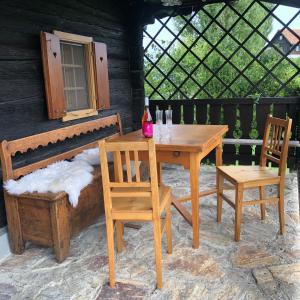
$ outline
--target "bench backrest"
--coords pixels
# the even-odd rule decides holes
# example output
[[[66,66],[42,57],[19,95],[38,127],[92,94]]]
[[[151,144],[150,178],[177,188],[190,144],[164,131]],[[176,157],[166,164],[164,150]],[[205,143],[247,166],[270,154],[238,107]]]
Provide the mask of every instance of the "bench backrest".
[[[15,169],[13,168],[12,159],[16,154],[17,152],[26,153],[29,149],[34,150],[41,146],[46,147],[49,143],[53,144],[64,141],[65,139],[70,138],[91,132],[97,131],[105,127],[116,126],[118,131],[115,135],[119,135],[122,134],[122,129],[121,120],[119,114],[114,115],[70,126],[22,138],[10,141],[2,140],[0,147],[0,153],[3,176],[3,181],[10,179],[15,179],[20,177],[40,168],[43,168],[50,164],[60,160],[70,159],[84,150],[94,147],[97,147],[97,141],[92,142],[82,146],[64,152],[37,162]]]

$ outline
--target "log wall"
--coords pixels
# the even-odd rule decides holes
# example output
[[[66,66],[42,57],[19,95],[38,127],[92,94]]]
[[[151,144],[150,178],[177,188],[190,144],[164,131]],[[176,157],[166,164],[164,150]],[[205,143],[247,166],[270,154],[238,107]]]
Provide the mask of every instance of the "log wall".
[[[39,35],[40,31],[50,32],[57,30],[93,37],[95,41],[107,43],[109,68],[111,109],[100,112],[100,117],[115,113],[120,112],[125,130],[130,130],[132,126],[132,107],[131,84],[129,70],[129,48],[126,1],[108,0],[50,0],[46,1],[40,0],[9,0],[1,0],[0,6],[0,140],[6,139],[10,140],[89,120],[87,118],[69,122],[63,122],[59,120],[48,120],[43,77]],[[48,147],[47,150],[30,153],[21,159],[16,158],[15,164],[24,164],[72,147],[96,137],[90,134],[89,136],[61,143],[59,147]],[[3,196],[4,191],[0,190],[0,228],[6,224]],[[109,130],[103,130],[102,135],[110,134]]]

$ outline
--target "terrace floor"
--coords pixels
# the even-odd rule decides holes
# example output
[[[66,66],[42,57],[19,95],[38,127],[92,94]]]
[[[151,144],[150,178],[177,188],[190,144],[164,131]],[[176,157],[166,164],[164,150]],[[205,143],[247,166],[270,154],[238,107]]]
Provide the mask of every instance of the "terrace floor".
[[[126,249],[122,254],[116,254],[117,289],[110,289],[107,284],[108,270],[106,251],[105,224],[103,216],[97,224],[91,226],[71,241],[71,255],[61,264],[56,263],[51,249],[29,245],[22,256],[13,255],[0,263],[0,299],[123,299],[240,299],[300,299],[300,232],[298,202],[297,181],[296,173],[287,175],[285,195],[286,215],[286,234],[282,236],[278,235],[278,220],[277,207],[267,206],[267,217],[265,221],[260,220],[259,207],[248,207],[244,209],[241,236],[241,242],[233,242],[234,212],[225,202],[223,208],[223,220],[221,224],[216,224],[216,196],[214,195],[201,199],[200,214],[200,249],[194,250],[191,246],[191,228],[173,207],[172,214],[173,254],[167,255],[164,250],[163,259],[164,289],[160,290],[155,289],[155,271],[152,229],[150,224],[143,223],[140,229],[125,228]],[[189,179],[188,173],[178,166],[164,166],[164,182],[172,187],[175,195],[182,196],[188,193]],[[213,167],[201,167],[201,190],[214,184],[215,172]],[[258,192],[254,190],[246,192],[246,198]],[[165,238],[163,244],[165,251]]]

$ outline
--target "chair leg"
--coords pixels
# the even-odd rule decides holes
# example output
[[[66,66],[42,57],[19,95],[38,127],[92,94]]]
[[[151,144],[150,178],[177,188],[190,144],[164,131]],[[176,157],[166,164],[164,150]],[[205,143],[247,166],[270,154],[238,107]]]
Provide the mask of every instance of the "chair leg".
[[[162,255],[161,236],[161,227],[160,220],[154,220],[153,223],[154,238],[155,254],[156,266],[157,286],[158,289],[161,289],[163,285],[162,282]]]
[[[157,163],[157,170],[158,180],[158,184],[161,185],[162,183],[162,165],[161,163]]]
[[[222,204],[223,200],[221,196],[221,194],[223,193],[224,179],[224,178],[218,171],[217,169],[217,222],[220,223],[222,218]]]
[[[265,199],[266,197],[265,188],[264,186],[260,186],[259,189],[260,199]],[[261,219],[264,220],[265,218],[265,204],[263,203],[261,204],[260,205],[261,215]]]
[[[284,184],[280,183],[278,189],[279,187],[279,200],[278,204],[279,216],[280,230],[280,234],[284,234],[285,228],[284,205]]]
[[[172,237],[171,220],[171,203],[167,206],[166,211],[166,229],[167,247],[167,253],[170,254],[172,253]]]
[[[240,231],[241,223],[242,209],[243,191],[242,186],[241,188],[238,184],[236,187],[235,210],[235,241],[239,241],[240,239]]]
[[[117,249],[118,253],[121,253],[123,251],[124,247],[123,236],[124,230],[124,226],[123,222],[119,221],[116,221],[116,229],[117,245]]]
[[[108,255],[109,265],[109,284],[111,288],[114,288],[115,286],[115,265],[114,246],[114,233],[113,220],[109,218],[106,218],[106,222],[107,238]]]

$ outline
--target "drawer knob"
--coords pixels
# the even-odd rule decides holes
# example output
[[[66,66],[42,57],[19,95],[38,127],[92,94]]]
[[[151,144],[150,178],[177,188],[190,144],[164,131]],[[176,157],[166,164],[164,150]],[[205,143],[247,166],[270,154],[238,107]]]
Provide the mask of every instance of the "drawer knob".
[[[180,151],[173,151],[173,156],[175,157],[179,157],[180,155]]]

